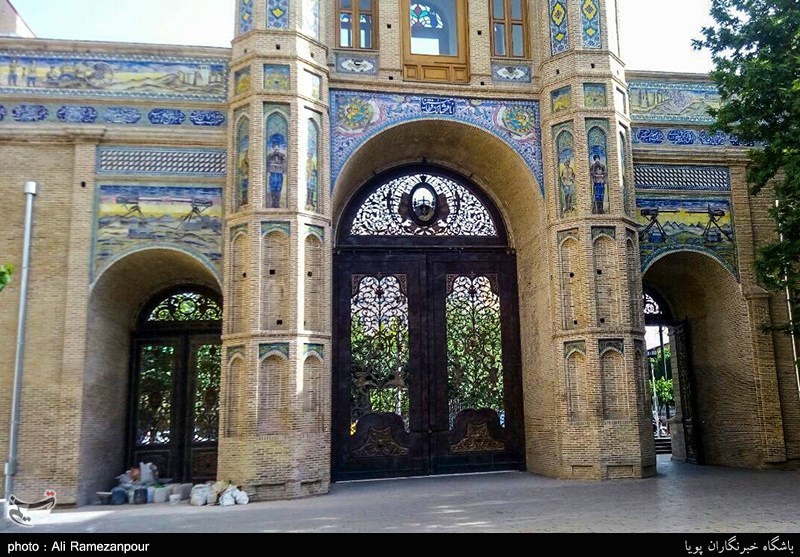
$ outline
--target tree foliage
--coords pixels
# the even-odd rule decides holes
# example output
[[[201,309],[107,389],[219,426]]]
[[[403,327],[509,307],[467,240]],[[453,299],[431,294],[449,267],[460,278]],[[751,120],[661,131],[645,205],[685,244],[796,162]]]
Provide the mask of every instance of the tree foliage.
[[[4,289],[11,280],[11,276],[15,267],[9,264],[4,265],[0,265],[0,292]]]
[[[655,382],[651,381],[651,387],[657,398],[659,407],[670,406],[674,405],[673,379],[657,378]]]
[[[714,66],[711,76],[719,88],[722,100],[721,108],[711,111],[716,120],[715,128],[735,135],[741,143],[758,146],[751,151],[752,163],[748,169],[748,181],[752,195],[758,194],[768,186],[772,188],[777,204],[770,213],[782,238],[776,238],[759,249],[755,271],[766,286],[776,290],[788,287],[792,293],[792,304],[797,307],[800,282],[800,2],[796,0],[712,0],[711,14],[716,24],[702,29],[703,38],[694,42],[695,48],[710,50]]]

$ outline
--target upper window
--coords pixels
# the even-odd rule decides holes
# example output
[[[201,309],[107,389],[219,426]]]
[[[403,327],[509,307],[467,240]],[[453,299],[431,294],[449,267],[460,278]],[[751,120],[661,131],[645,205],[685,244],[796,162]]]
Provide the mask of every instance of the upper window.
[[[404,45],[404,79],[418,81],[435,81],[465,83],[469,81],[467,50],[467,0],[402,0]]]
[[[374,30],[376,29],[376,0],[337,0],[337,16],[339,27],[339,48],[350,48],[371,49],[375,48]]]
[[[456,4],[456,0],[440,0],[436,2],[410,2],[410,31],[411,53],[415,55],[458,56],[458,42]]]
[[[516,57],[521,58],[527,56],[526,31],[526,6],[524,0],[490,0],[491,10],[493,55],[500,57]]]

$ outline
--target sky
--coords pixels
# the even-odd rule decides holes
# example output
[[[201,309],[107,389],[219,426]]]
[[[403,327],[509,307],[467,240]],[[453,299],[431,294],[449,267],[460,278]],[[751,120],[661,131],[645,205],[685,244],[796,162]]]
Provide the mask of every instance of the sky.
[[[235,0],[11,0],[38,38],[74,39],[229,47],[232,39]],[[706,72],[712,68],[708,52],[693,51],[690,40],[700,37],[700,29],[711,22],[708,14],[711,0],[618,0],[623,57],[629,69],[667,71]]]

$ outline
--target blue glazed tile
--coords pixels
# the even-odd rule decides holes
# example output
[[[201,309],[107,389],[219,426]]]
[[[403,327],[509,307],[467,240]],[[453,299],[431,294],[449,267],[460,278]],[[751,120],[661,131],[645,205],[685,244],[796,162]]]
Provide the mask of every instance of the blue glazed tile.
[[[142,116],[141,112],[139,110],[132,108],[127,108],[111,107],[106,109],[104,116],[104,120],[108,123],[115,124],[136,124],[141,120]]]
[[[254,29],[254,0],[240,0],[239,27],[240,34],[244,34]]]
[[[701,144],[705,145],[718,146],[725,145],[727,142],[727,135],[723,132],[718,132],[715,134],[711,134],[706,130],[702,130],[699,135],[699,139]]]
[[[94,123],[98,117],[98,113],[96,109],[92,107],[80,106],[63,106],[57,110],[56,114],[59,121],[67,123]]]
[[[494,81],[504,82],[531,83],[531,68],[527,65],[521,65],[501,63],[492,63],[492,75]]]
[[[581,7],[582,33],[582,43],[584,48],[594,49],[598,49],[602,48],[602,43],[600,21],[600,7],[597,0],[583,0]]]
[[[287,29],[289,25],[289,0],[268,0],[267,15],[268,16],[267,23],[268,28],[283,29]]]
[[[189,116],[190,121],[197,126],[203,126],[218,127],[225,123],[226,119],[225,115],[221,112],[217,111],[192,111]]]
[[[148,115],[148,118],[151,123],[155,125],[181,125],[186,120],[186,115],[182,111],[174,109],[152,109]]]
[[[696,141],[695,131],[683,129],[671,129],[667,135],[667,140],[671,143],[677,145],[693,145]]]
[[[28,123],[31,122],[40,122],[46,120],[49,115],[49,111],[42,105],[22,104],[17,106],[12,110],[12,114],[15,121]]]
[[[380,93],[333,90],[331,94],[331,185],[335,185],[338,176],[352,154],[368,140],[384,130],[400,123],[428,119],[454,120],[476,126],[500,138],[520,155],[532,172],[543,195],[544,189],[541,132],[540,105],[535,101],[472,99],[408,95],[400,96]]]
[[[567,2],[564,0],[549,0],[551,49],[552,55],[556,55],[569,50],[569,17],[567,7]]]
[[[651,129],[646,128],[635,130],[635,138],[637,142],[648,144],[663,144],[665,137],[663,131],[659,129]]]

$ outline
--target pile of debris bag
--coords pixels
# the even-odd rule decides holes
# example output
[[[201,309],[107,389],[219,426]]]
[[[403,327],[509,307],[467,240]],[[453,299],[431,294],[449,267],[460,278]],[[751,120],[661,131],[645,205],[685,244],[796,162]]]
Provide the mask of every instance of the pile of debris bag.
[[[171,479],[160,479],[157,467],[151,463],[141,463],[139,467],[135,467],[117,477],[118,485],[109,492],[98,492],[100,503],[113,505],[134,504],[165,503],[177,504],[187,500],[194,506],[217,505],[224,507],[249,504],[249,496],[230,482],[210,482],[198,485],[173,483]]]

